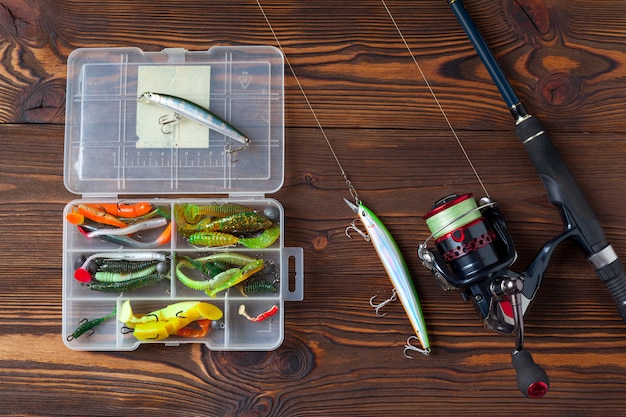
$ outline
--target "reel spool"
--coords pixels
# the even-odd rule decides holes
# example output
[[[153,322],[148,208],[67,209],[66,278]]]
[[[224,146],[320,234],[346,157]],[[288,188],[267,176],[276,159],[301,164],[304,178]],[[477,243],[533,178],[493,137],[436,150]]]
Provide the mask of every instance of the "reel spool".
[[[454,194],[438,200],[423,217],[432,235],[423,243],[419,245],[418,254],[424,266],[431,271],[444,290],[459,289],[463,291],[463,298],[467,301],[472,301],[485,325],[498,333],[509,334],[515,333],[516,345],[512,355],[513,366],[517,373],[518,388],[526,397],[540,398],[548,391],[549,379],[544,370],[533,362],[532,355],[523,349],[524,332],[523,315],[531,300],[523,296],[525,282],[538,283],[536,277],[514,272],[509,269],[517,256],[513,242],[495,202],[483,197],[478,206],[472,194]],[[436,250],[426,248],[429,239],[434,239]],[[530,288],[533,296],[538,284]]]

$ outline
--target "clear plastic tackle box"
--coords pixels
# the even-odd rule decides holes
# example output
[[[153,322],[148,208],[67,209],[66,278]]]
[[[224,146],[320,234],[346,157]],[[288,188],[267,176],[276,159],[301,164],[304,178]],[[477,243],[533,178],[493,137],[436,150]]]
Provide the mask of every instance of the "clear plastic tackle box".
[[[278,347],[284,339],[284,302],[303,300],[303,249],[284,247],[284,209],[278,201],[265,196],[281,188],[284,177],[284,58],[277,48],[265,46],[221,46],[197,53],[177,48],[148,53],[136,48],[90,48],[74,50],[68,60],[64,177],[66,188],[82,197],[67,204],[64,211],[62,337],[67,347],[76,350],[132,351],[144,343],[158,343],[176,346],[182,343],[204,343],[210,350],[271,350]],[[246,147],[236,140],[161,105],[139,100],[145,91],[183,98],[206,109],[250,138]],[[244,207],[248,213],[266,215],[273,223],[255,232],[230,230],[231,240],[225,243],[214,237],[191,238],[199,229],[209,236],[213,227],[194,229],[225,217],[212,217],[211,208],[221,216],[233,207]],[[115,209],[150,206],[151,210],[130,220],[112,214],[127,225],[163,218],[161,226],[121,235],[98,235],[98,230],[119,227],[94,223],[86,214],[91,210],[101,216],[108,203]],[[213,293],[185,285],[177,276],[177,268],[189,279],[200,283],[217,279],[228,272],[228,278],[247,277],[230,288]],[[115,282],[126,273],[143,286],[129,287],[125,282],[109,284],[109,291],[96,290],[95,280],[78,279],[77,268],[95,276],[98,270]],[[146,257],[153,253],[155,261],[131,273],[128,265]],[[220,309],[198,315],[197,303],[209,304]],[[272,228],[279,231],[277,239],[264,242],[263,234]],[[139,333],[139,328],[154,326],[161,326],[152,333]],[[203,270],[200,266],[205,259],[216,271]],[[229,258],[256,260],[229,262]],[[94,320],[107,317],[92,328]],[[82,326],[83,334],[74,333]]]

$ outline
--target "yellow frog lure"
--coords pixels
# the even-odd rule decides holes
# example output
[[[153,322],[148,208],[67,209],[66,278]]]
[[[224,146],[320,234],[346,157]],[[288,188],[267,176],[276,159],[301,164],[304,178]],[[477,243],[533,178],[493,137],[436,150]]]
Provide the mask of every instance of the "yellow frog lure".
[[[195,321],[208,319],[209,320],[220,320],[223,316],[223,311],[216,306],[205,302],[191,301],[185,301],[172,304],[158,310],[152,311],[144,315],[135,315],[130,304],[130,300],[126,300],[122,305],[118,317],[119,321],[125,325],[123,333],[132,331],[134,336],[139,340],[161,340],[173,335],[177,335],[179,331]]]
[[[345,203],[358,215],[366,231],[359,230],[354,223],[348,228],[355,230],[367,240],[371,241],[392,283],[396,293],[401,302],[409,320],[415,332],[415,336],[410,336],[405,347],[405,356],[409,357],[406,352],[410,350],[417,351],[425,355],[430,353],[430,344],[424,319],[418,297],[407,266],[397,244],[388,230],[379,218],[369,209],[359,201],[355,204],[344,198]],[[414,338],[418,339],[422,347],[421,349],[411,344],[410,340]]]

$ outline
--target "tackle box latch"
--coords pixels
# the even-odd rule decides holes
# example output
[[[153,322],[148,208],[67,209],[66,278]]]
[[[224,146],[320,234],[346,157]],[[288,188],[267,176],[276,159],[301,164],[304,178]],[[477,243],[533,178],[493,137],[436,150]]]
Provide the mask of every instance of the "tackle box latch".
[[[168,56],[168,63],[180,64],[184,63],[187,50],[183,48],[165,48],[161,51]]]
[[[120,198],[119,194],[115,193],[85,193],[81,195],[84,200],[100,200],[107,199],[105,200],[116,199],[114,200],[120,199]]]
[[[254,200],[258,200],[265,199],[266,197],[267,196],[263,193],[238,192],[233,192],[228,194],[228,198],[231,199],[242,199],[242,198]]]

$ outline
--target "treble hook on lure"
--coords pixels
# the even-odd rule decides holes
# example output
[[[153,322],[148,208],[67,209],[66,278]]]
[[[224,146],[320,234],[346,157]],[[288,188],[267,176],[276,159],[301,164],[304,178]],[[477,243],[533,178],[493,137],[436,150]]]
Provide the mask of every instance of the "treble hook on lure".
[[[377,304],[374,304],[373,301],[377,296],[377,295],[372,296],[369,301],[371,307],[375,308],[375,312],[378,317],[383,317],[387,315],[387,313],[383,313],[383,314],[380,313],[380,309],[384,307],[388,304],[392,302],[397,300],[397,293],[395,288],[393,288],[392,291],[392,295],[387,299]]]

